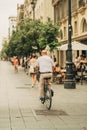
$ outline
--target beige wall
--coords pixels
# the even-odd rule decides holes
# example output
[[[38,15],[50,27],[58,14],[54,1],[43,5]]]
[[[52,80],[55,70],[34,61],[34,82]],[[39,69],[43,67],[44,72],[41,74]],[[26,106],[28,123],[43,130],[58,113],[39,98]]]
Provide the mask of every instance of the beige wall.
[[[72,22],[72,31],[73,29],[72,33],[73,32],[72,36],[72,40],[76,40],[80,42],[82,40],[87,39],[87,2],[84,7],[83,5],[81,8],[79,8],[78,3],[78,2],[77,0],[73,0],[72,3],[73,1],[73,10],[71,22]],[[59,12],[60,17],[59,15],[59,17],[58,16],[58,13],[55,18],[56,18],[55,20],[57,23],[58,19],[59,18],[60,23],[60,30],[62,30],[62,37],[59,39],[62,44],[67,43],[68,37],[68,16],[65,16],[64,14],[64,18],[62,12],[61,14],[61,16],[60,13]],[[65,51],[61,52],[63,51],[59,51],[59,61],[62,66],[64,66],[64,65],[66,61],[66,56]],[[82,32],[83,24],[84,18],[86,22],[85,31],[86,32]],[[57,14],[58,10],[57,9],[59,9],[60,12],[61,12],[62,8],[58,8],[57,8],[55,4],[52,5],[54,6]],[[73,61],[76,55],[77,55],[77,51],[73,51],[72,53],[73,57]],[[66,7],[63,6],[63,4],[65,1],[68,2],[65,0],[61,0],[62,2],[63,3],[59,6],[66,8]],[[79,55],[80,54],[83,52],[79,51]],[[57,1],[56,4],[58,4]],[[77,6],[76,4],[77,2]],[[75,4],[75,8],[74,6]],[[63,57],[64,55],[64,59]]]
[[[85,19],[87,23],[87,7],[86,5],[86,9],[81,10],[81,9],[78,10],[76,15],[72,17],[72,21],[73,31],[73,37],[71,38],[78,40],[79,40],[83,39],[87,37],[87,30],[86,32],[82,32],[83,22],[84,18]],[[77,33],[75,33],[75,28],[74,25],[76,20],[77,22]],[[85,37],[85,35],[86,35],[86,36]]]
[[[8,31],[9,35],[9,39],[12,35],[13,31],[16,31],[17,21],[17,17],[13,16],[10,16],[9,19],[9,33]]]
[[[24,18],[24,4],[17,4],[17,25],[19,25],[19,24]]]
[[[80,10],[77,11],[72,14],[72,24],[73,32],[72,39],[75,40],[81,40],[87,38],[87,30],[86,32],[82,32],[83,20],[84,19],[85,19],[87,23],[87,5],[85,10],[84,8],[82,12],[80,12]],[[61,20],[61,27],[60,27],[63,33],[63,39],[61,39],[62,42],[66,42],[67,38],[68,40],[68,34],[67,36],[68,32],[68,18],[67,17]],[[77,22],[77,30],[75,33],[76,28],[75,27],[75,22]],[[66,27],[66,32],[64,35],[64,27]]]
[[[53,18],[53,10],[52,1],[50,0],[37,0],[37,2],[35,10],[35,17],[36,19],[40,19],[42,22],[46,22],[47,21],[47,17],[51,18],[53,21],[54,16]]]
[[[28,17],[33,18],[33,17],[32,14],[33,16],[32,9],[31,5],[30,0],[25,0],[24,5],[24,19]]]

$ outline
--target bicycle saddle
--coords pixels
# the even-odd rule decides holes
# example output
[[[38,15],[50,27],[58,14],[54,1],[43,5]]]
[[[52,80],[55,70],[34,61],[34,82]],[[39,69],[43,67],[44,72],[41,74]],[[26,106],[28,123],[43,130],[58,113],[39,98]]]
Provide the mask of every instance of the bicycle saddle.
[[[48,80],[52,78],[50,77],[45,77],[44,79]]]

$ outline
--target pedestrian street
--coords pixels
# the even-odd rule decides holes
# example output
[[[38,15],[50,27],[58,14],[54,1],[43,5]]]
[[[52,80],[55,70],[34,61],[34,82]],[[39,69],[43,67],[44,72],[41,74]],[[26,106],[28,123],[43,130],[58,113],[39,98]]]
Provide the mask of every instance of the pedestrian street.
[[[39,100],[39,91],[38,82],[37,84],[33,89],[31,86],[31,77],[25,73],[23,68],[19,67],[18,73],[16,73],[15,74],[13,65],[8,61],[0,61],[0,130],[87,130],[87,84],[85,81],[82,86],[80,82],[76,84],[76,89],[64,89],[64,84],[57,84],[53,83],[54,95],[53,100],[52,107],[50,111],[46,110],[46,108]]]

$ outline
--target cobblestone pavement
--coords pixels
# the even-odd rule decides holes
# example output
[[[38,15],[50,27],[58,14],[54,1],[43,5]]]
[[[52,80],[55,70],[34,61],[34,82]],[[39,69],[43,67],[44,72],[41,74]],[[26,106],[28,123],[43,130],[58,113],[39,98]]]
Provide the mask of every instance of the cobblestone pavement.
[[[17,73],[14,72],[14,69],[11,63],[4,61],[0,61],[0,130],[87,130],[87,82],[84,82],[82,86],[80,83],[76,84],[76,89],[64,89],[64,85],[53,84],[53,86],[55,94],[53,98],[52,110],[48,111],[46,110],[45,106],[40,103],[39,98],[39,90],[38,85],[34,88],[31,87],[31,80],[30,76],[25,74],[23,70],[23,68],[19,67],[19,72]]]

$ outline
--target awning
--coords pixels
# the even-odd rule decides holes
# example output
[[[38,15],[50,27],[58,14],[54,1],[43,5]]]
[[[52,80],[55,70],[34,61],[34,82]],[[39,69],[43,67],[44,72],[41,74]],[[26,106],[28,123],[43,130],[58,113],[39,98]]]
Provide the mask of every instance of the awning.
[[[72,50],[87,50],[87,45],[84,44],[76,41],[75,41],[71,43],[72,45]],[[58,47],[58,50],[67,50],[68,46],[68,42],[67,44],[64,44]]]

